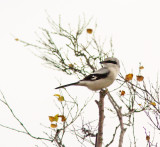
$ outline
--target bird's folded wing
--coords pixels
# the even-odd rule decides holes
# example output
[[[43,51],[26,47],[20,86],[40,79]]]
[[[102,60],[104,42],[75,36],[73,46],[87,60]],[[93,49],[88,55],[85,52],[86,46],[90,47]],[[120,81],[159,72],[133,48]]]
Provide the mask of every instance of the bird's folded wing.
[[[102,68],[93,73],[87,76],[83,79],[80,81],[93,81],[105,78],[108,76],[109,72],[110,71],[106,68]]]

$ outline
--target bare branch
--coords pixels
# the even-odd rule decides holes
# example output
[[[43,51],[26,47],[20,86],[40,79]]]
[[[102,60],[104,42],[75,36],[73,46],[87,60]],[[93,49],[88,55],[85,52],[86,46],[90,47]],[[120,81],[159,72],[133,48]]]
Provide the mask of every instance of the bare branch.
[[[103,130],[104,116],[104,100],[106,93],[106,91],[105,90],[101,90],[100,93],[100,98],[98,102],[96,101],[97,104],[99,109],[99,120],[98,129],[98,133],[96,139],[96,147],[102,147],[103,139]]]
[[[18,130],[4,125],[0,124],[0,126],[13,130],[17,132],[23,133],[26,134],[35,139],[42,140],[52,141],[50,142],[54,141],[51,139],[40,137],[36,137],[32,135],[24,125],[17,117],[14,113],[13,111],[7,102],[2,92],[0,90],[0,92],[2,96],[3,100],[1,99],[0,98],[1,102],[2,102],[7,106],[10,111],[12,115],[22,127],[25,131]]]

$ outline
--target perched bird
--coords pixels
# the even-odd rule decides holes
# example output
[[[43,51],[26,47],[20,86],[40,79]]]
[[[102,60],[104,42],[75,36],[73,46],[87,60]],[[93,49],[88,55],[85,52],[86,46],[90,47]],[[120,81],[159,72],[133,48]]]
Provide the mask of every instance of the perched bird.
[[[104,65],[103,66],[102,68],[87,76],[83,79],[74,83],[72,83],[60,86],[55,88],[55,89],[64,88],[68,86],[73,86],[71,85],[80,86],[84,86],[91,90],[95,91],[100,90],[103,88],[105,88],[111,85],[115,80],[120,70],[120,66],[119,61],[117,58],[111,57],[109,57],[104,60],[105,61],[99,62]]]

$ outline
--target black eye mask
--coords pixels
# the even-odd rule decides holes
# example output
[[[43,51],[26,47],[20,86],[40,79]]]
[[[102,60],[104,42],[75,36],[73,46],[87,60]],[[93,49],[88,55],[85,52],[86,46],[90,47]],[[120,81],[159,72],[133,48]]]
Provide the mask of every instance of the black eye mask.
[[[103,64],[104,63],[108,63],[117,64],[117,62],[115,61],[107,60],[109,61],[105,61],[99,62]]]

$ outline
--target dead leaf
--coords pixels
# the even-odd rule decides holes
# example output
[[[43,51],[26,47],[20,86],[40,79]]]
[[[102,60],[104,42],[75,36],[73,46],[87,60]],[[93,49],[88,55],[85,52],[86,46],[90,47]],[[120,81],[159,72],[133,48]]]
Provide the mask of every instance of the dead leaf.
[[[61,102],[64,101],[64,97],[62,96],[61,96],[57,99]]]
[[[58,94],[54,94],[54,96],[60,97],[60,95]]]
[[[54,117],[53,116],[49,116],[49,119],[52,123],[54,121]]]
[[[131,74],[127,74],[125,78],[126,81],[128,81],[132,80],[133,76],[133,74],[129,73]]]
[[[137,81],[141,82],[142,80],[143,82],[144,77],[139,75],[135,76],[137,77]]]
[[[121,91],[119,92],[121,92],[121,96],[124,96],[125,95],[125,91],[123,90]]]
[[[150,136],[147,135],[146,138],[147,142],[148,141],[150,140]]]
[[[53,118],[53,116],[49,116],[49,119],[52,123],[54,121],[58,122],[58,120],[59,114],[55,115]]]
[[[151,105],[156,106],[156,103],[154,102],[150,102]]]
[[[63,115],[58,116],[61,117],[61,121],[64,122],[66,121],[66,117]]]
[[[140,71],[141,70],[145,68],[142,66],[139,67]]]
[[[60,102],[64,101],[64,97],[58,94],[54,94],[54,96],[56,96]]]
[[[57,126],[57,124],[51,124],[50,127],[52,128],[56,128]]]
[[[92,34],[93,30],[90,28],[88,28],[87,31],[88,34]]]

